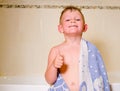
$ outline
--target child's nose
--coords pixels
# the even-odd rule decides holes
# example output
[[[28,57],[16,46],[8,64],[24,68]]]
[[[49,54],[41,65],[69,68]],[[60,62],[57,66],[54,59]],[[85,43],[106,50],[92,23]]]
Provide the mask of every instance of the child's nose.
[[[71,23],[75,23],[76,22],[75,19],[71,19]]]

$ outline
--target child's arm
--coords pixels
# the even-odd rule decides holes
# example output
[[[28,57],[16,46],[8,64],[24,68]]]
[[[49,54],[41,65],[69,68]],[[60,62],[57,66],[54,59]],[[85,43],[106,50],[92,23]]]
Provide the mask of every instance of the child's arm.
[[[63,64],[63,57],[59,54],[59,50],[55,48],[52,48],[49,54],[48,59],[48,64],[47,69],[45,73],[45,77],[47,82],[52,85],[53,83],[54,85],[54,83],[57,79],[58,68],[62,68],[61,67]]]

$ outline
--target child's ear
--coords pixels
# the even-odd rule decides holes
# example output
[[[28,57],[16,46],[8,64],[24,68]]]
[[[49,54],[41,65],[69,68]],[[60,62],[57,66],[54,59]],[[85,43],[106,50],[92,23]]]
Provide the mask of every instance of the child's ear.
[[[84,28],[83,32],[86,32],[88,28],[88,25],[86,24],[84,24]]]
[[[61,33],[63,33],[62,25],[59,24],[58,27],[58,31]]]

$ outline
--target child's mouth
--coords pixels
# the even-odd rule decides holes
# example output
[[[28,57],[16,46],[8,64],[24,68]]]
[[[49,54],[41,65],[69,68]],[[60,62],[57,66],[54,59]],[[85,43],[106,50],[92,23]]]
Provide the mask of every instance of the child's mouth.
[[[70,25],[69,28],[74,27],[79,27],[76,25]]]

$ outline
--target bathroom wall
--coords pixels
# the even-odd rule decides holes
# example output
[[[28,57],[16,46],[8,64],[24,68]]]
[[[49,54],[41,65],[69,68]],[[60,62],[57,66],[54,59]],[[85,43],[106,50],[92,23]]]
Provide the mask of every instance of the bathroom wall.
[[[58,18],[58,14],[60,14],[59,9],[58,10],[54,9],[37,9],[31,8],[33,9],[27,8],[23,9],[19,8],[0,8],[0,28],[1,26],[0,33],[0,44],[1,42],[0,49],[0,75],[3,76],[24,76],[22,75],[29,76],[27,75],[32,76],[43,75],[46,67],[47,61],[48,52],[50,49],[50,47],[56,43],[57,44],[60,40],[62,36],[59,37],[58,35],[60,35],[57,30]],[[56,20],[55,18],[56,16]]]
[[[21,0],[9,2],[9,0],[1,0],[0,7],[0,61],[0,76],[40,76],[40,75],[44,76],[44,73],[47,65],[47,61],[48,53],[51,47],[63,41],[63,35],[58,32],[57,27],[60,13],[64,6],[72,4],[77,6],[81,8],[83,13],[84,13],[86,22],[88,25],[88,30],[84,35],[83,37],[88,40],[95,44],[100,51],[105,63],[109,78],[111,82],[120,82],[120,74],[118,73],[120,70],[120,65],[119,67],[120,61],[120,55],[119,57],[120,51],[120,47],[119,49],[120,41],[120,35],[119,37],[120,31],[120,25],[119,27],[120,21],[120,8],[117,0],[109,2],[98,1],[90,2],[86,0],[86,2],[82,2],[81,4],[78,4],[78,0],[76,0],[76,3],[70,2],[67,0],[63,2],[64,1],[59,1],[57,0],[53,5],[53,1],[52,0],[50,4],[47,0],[39,2],[34,2],[30,1],[26,2],[24,0],[20,1]]]

